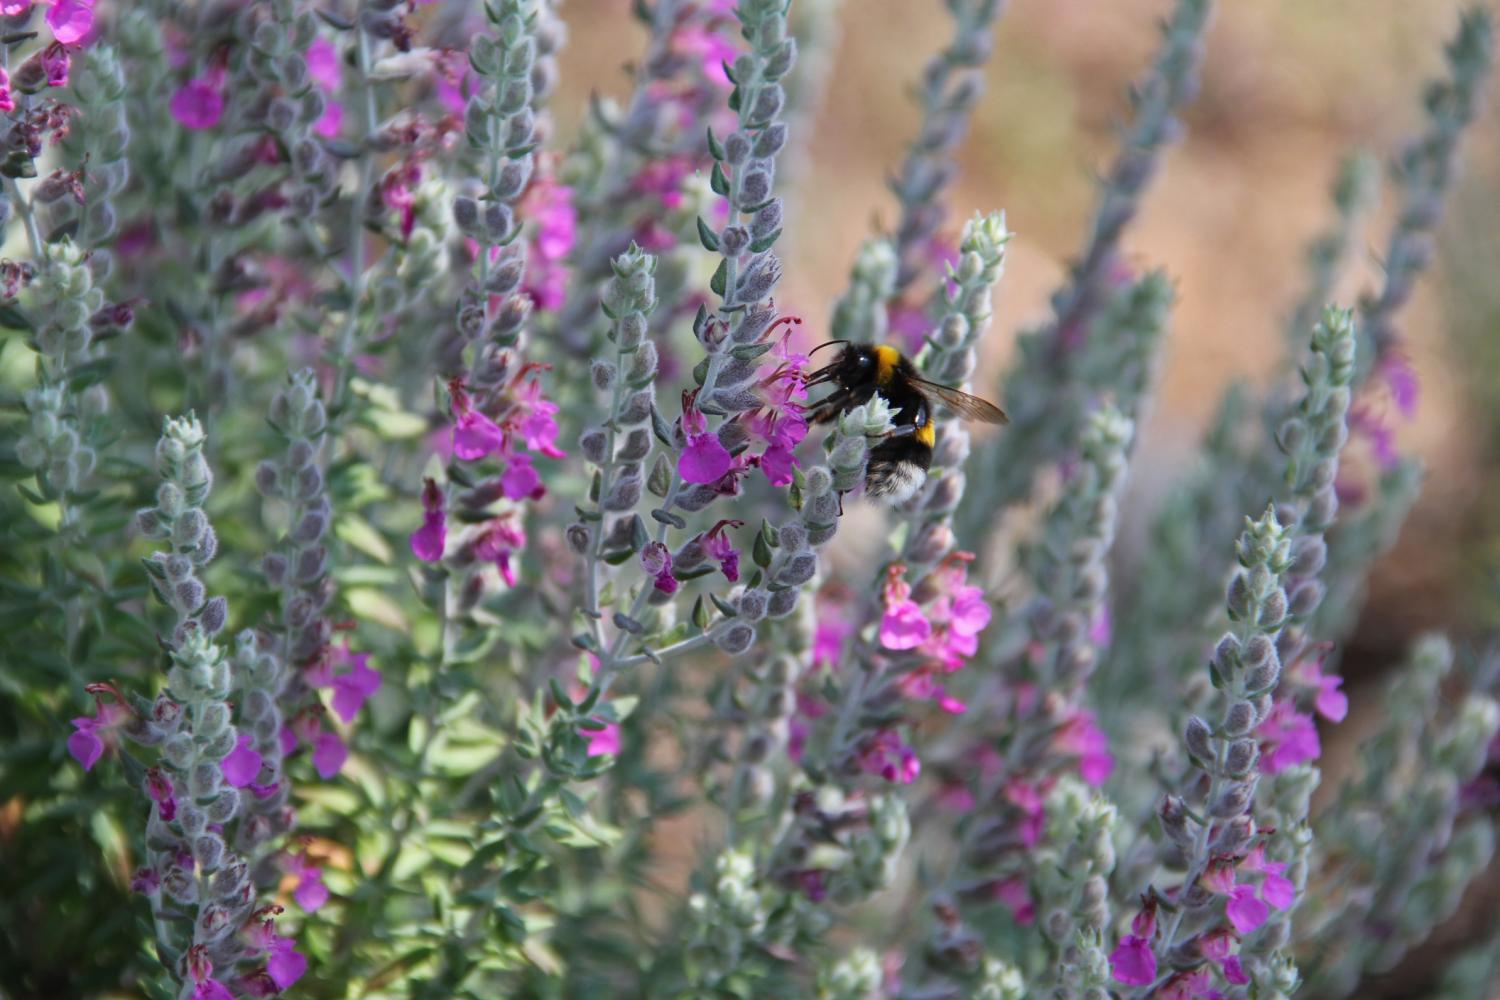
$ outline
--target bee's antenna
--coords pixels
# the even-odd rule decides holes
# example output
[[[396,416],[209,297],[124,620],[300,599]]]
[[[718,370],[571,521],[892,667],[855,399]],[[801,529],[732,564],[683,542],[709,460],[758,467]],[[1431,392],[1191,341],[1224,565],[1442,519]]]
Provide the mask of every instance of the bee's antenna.
[[[817,351],[830,346],[840,344],[846,344],[851,343],[847,340],[841,339],[837,339],[827,341],[816,346],[809,351],[809,357],[817,353]]]

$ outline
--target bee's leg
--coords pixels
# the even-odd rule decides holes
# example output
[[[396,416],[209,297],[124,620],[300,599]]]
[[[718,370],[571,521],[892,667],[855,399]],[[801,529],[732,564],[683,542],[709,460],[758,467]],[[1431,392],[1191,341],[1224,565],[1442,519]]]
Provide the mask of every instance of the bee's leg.
[[[850,390],[841,388],[816,404],[814,408],[805,414],[810,423],[827,423],[835,419],[846,409],[856,405],[853,394]]]
[[[843,497],[847,491],[841,490],[836,492],[838,504],[838,517],[841,518],[844,516],[843,501]]]
[[[915,435],[920,428],[915,424],[902,424],[894,427],[880,436],[882,440],[889,440],[898,439]]]

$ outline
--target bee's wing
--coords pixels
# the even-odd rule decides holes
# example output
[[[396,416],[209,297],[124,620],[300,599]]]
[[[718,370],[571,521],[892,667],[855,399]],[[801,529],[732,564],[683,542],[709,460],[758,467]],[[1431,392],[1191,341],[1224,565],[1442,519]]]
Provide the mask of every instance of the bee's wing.
[[[1009,422],[1009,418],[1001,408],[985,400],[957,389],[914,376],[913,380],[926,392],[937,398],[963,418],[994,424],[1005,424]]]

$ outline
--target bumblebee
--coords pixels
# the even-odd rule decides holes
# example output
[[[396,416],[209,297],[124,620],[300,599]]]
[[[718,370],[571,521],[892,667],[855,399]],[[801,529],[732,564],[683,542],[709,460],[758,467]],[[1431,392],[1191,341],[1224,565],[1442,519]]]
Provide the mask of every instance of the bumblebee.
[[[844,412],[868,402],[878,392],[892,408],[893,429],[870,449],[866,473],[866,494],[895,506],[913,497],[923,484],[932,460],[935,441],[934,402],[941,402],[961,418],[1005,425],[1009,419],[1002,409],[983,399],[921,377],[912,362],[894,347],[861,345],[843,341],[831,341],[814,349],[839,344],[844,345],[831,363],[809,374],[804,384],[809,387],[832,382],[836,388],[809,411],[808,420],[817,423],[830,422]]]

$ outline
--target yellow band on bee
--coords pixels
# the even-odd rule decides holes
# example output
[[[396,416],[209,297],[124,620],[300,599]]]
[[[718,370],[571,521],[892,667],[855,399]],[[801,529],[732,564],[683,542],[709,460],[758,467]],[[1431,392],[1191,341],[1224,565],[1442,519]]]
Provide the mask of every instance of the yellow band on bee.
[[[935,442],[935,425],[929,418],[928,422],[916,428],[913,437],[920,443],[930,448],[934,446]]]
[[[890,383],[893,377],[901,356],[897,350],[888,346],[881,345],[874,348],[874,353],[877,365],[876,378],[877,384],[884,386]]]

